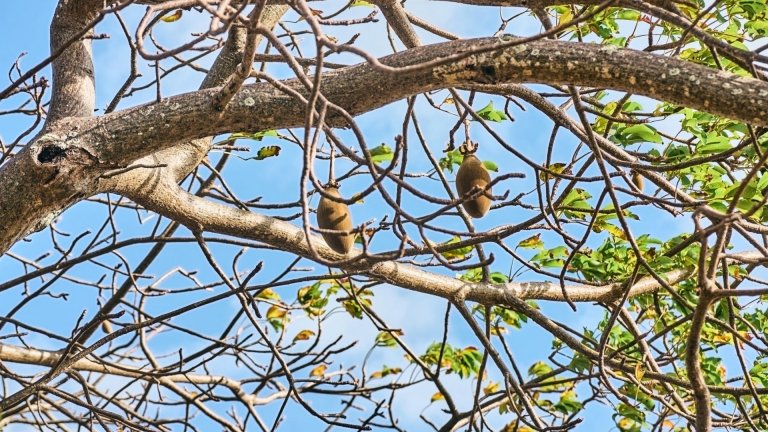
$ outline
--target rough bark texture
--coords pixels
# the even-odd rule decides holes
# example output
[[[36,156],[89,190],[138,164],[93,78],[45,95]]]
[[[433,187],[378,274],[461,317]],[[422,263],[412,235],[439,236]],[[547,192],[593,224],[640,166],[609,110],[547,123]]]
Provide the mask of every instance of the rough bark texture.
[[[262,37],[279,46],[281,42],[269,32],[291,8],[302,14],[315,36],[318,50],[345,51],[355,44],[335,45],[318,25],[344,24],[322,17],[302,2],[256,3],[250,14],[231,21],[226,43],[198,90],[93,118],[95,74],[92,57],[93,25],[107,13],[108,2],[61,0],[50,26],[54,92],[41,133],[15,154],[3,154],[0,171],[0,254],[7,253],[22,237],[43,228],[71,205],[104,192],[114,192],[173,222],[165,230],[172,234],[181,224],[190,229],[209,263],[230,291],[201,300],[213,302],[231,296],[240,300],[241,312],[265,341],[254,300],[245,295],[247,280],[239,289],[207,254],[203,231],[263,245],[340,269],[375,284],[382,282],[444,299],[459,311],[486,352],[479,372],[491,364],[504,376],[506,394],[496,396],[530,426],[544,428],[531,395],[522,390],[536,388],[536,379],[527,383],[492,343],[491,306],[501,305],[529,319],[590,362],[589,380],[599,377],[602,385],[623,381],[641,388],[652,378],[668,395],[645,389],[669,411],[704,431],[725,423],[713,420],[712,393],[755,396],[768,390],[755,388],[742,358],[746,388],[708,386],[702,366],[706,326],[728,328],[736,349],[753,342],[711,313],[710,305],[730,296],[741,280],[716,282],[717,270],[733,264],[764,266],[768,252],[756,241],[757,252],[724,254],[732,229],[745,236],[768,233],[768,228],[731,207],[726,214],[686,193],[647,157],[634,153],[595,133],[581,103],[580,91],[587,87],[614,89],[700,110],[755,126],[768,127],[768,83],[673,58],[606,45],[504,36],[457,40],[423,47],[401,0],[373,1],[406,50],[378,59],[355,51],[368,61],[316,77],[242,85],[249,76],[265,77],[251,68]],[[562,283],[538,282],[491,283],[483,244],[498,243],[538,223],[558,232],[564,228],[553,206],[521,223],[500,226],[478,234],[464,212],[459,212],[470,234],[457,243],[422,246],[403,237],[404,250],[365,255],[359,248],[343,255],[352,239],[333,248],[309,230],[307,197],[302,195],[303,226],[203,197],[218,174],[214,171],[196,195],[183,190],[178,184],[204,161],[217,134],[304,127],[307,137],[295,140],[305,153],[302,192],[309,180],[304,175],[316,154],[310,134],[316,114],[333,127],[351,127],[347,119],[427,91],[450,89],[461,125],[471,105],[462,100],[455,88],[519,97],[587,145],[611,196],[600,202],[619,206],[612,169],[628,168],[664,193],[651,196],[632,190],[620,192],[643,197],[647,206],[673,207],[693,214],[700,245],[718,244],[714,252],[701,253],[698,268],[669,269],[656,275],[637,245],[622,212],[614,212],[637,262],[632,276],[621,282],[588,285],[589,277],[566,284],[567,262],[563,263]],[[109,335],[87,346],[96,329],[136,286],[134,276],[149,268],[163,246],[158,242],[134,271],[114,268],[115,279],[125,279],[95,317],[68,337],[52,337],[66,346],[59,353],[0,344],[0,360],[50,367],[44,375],[16,380],[23,387],[0,402],[3,415],[39,395],[61,392],[49,383],[68,371],[85,371],[132,378],[164,387],[229,431],[240,430],[236,424],[217,414],[179,384],[225,387],[257,418],[253,405],[301,395],[294,384],[262,399],[243,390],[242,383],[224,376],[192,374],[162,369],[141,340],[151,371],[96,362],[96,350],[120,335]],[[628,298],[659,291],[691,310],[685,353],[685,375],[668,376],[668,359],[659,354],[624,306]],[[577,338],[573,332],[528,304],[526,300],[601,302],[611,314],[604,334],[620,323],[636,341],[617,351],[603,335],[601,342]],[[714,53],[759,76],[752,63],[767,60],[761,53],[746,51],[707,32],[669,1],[619,0],[614,4],[641,11],[682,29]],[[469,282],[405,263],[399,258],[431,255],[447,267],[456,269],[439,254],[461,246],[475,247],[480,263],[463,268],[483,269],[482,282]],[[224,35],[225,27],[216,27],[237,12],[243,1],[219,2],[139,0],[139,4],[162,8],[167,12],[197,7],[215,15],[208,36]],[[441,430],[452,430],[471,421],[477,409],[486,413],[479,380],[475,405],[470,413],[460,413],[440,382],[438,374],[401,343],[410,358],[445,397],[452,418]],[[552,37],[557,36],[544,7],[575,2],[566,0],[457,0],[461,3],[486,6],[523,6],[532,10]],[[570,97],[580,119],[570,118],[567,111],[520,83],[548,84]],[[181,308],[149,320],[141,316],[117,332],[143,334],[147,328],[184,312]],[[672,287],[698,274],[700,291],[685,298]],[[341,145],[335,147],[375,175],[378,167]],[[146,59],[158,58],[146,51],[150,37],[138,30],[136,46]],[[402,135],[395,141],[405,149],[409,126],[417,127],[409,110]],[[759,170],[767,160],[754,145],[760,160],[743,182],[765,175]],[[574,257],[587,243],[562,234]],[[406,172],[385,171],[382,179],[404,182]],[[430,160],[448,195],[452,197],[448,182],[435,160]],[[437,199],[445,212],[461,208],[456,200]],[[612,122],[639,121],[592,110]],[[385,329],[397,341],[397,335],[361,306],[379,329]],[[538,180],[549,181],[545,166],[533,166]],[[765,295],[765,289],[741,290],[736,295]],[[53,273],[69,269],[64,253]],[[485,330],[473,314],[485,309]],[[587,0],[578,4],[608,7],[610,3]],[[282,362],[278,349],[268,343],[274,358]],[[525,160],[515,149],[498,140],[509,152]],[[736,426],[752,425],[751,413]],[[481,208],[472,215],[484,216],[491,202]],[[302,65],[315,65],[318,59],[302,58]],[[702,217],[713,223],[705,228],[698,226]],[[319,224],[350,231],[352,223],[341,226]],[[212,352],[226,342],[213,339]],[[751,139],[764,132],[749,129]],[[471,311],[466,302],[475,302],[479,308]],[[611,389],[619,400],[627,395]],[[407,155],[398,160],[404,169]],[[395,218],[408,218],[402,210]]]
[[[587,44],[546,41],[530,42],[496,50],[507,39],[486,38],[451,42],[416,48],[381,59],[387,66],[407,68],[402,72],[383,72],[372,65],[362,64],[324,77],[324,93],[329,100],[354,116],[420,92],[471,83],[515,83],[528,82],[608,87],[688,106],[757,125],[768,125],[768,83],[646,53]],[[128,109],[91,119],[67,119],[49,124],[46,134],[19,154],[0,171],[0,186],[13,193],[0,195],[0,251],[5,251],[20,238],[44,226],[47,221],[77,200],[106,189],[99,186],[98,176],[109,170],[123,167],[147,155],[187,141],[233,131],[252,131],[299,126],[304,123],[304,109],[300,103],[266,83],[245,85],[221,114],[212,107],[217,89],[203,90],[168,98],[156,103]],[[304,97],[309,94],[298,81],[285,83]],[[441,58],[448,58],[429,67],[406,67]],[[329,122],[342,125],[339,115],[330,111]],[[18,172],[23,172],[25,182],[18,182]],[[21,218],[4,217],[10,214],[25,216]]]

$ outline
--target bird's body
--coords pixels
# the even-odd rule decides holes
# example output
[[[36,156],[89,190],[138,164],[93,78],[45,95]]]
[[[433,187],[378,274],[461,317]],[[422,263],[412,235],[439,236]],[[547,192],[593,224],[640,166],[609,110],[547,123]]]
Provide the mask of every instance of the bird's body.
[[[320,228],[325,229],[343,231],[351,231],[353,227],[351,216],[348,206],[343,203],[334,201],[322,196],[317,208],[317,223]],[[335,234],[322,232],[322,235],[327,244],[336,252],[342,254],[347,254],[352,248],[354,241],[354,234]],[[324,191],[328,194],[337,197],[341,197],[336,187],[327,187]]]
[[[459,196],[463,198],[475,188],[484,190],[491,180],[490,175],[481,161],[474,154],[466,154],[458,172],[456,178],[456,186]],[[492,195],[491,188],[487,188],[485,192],[476,197],[463,202],[463,206],[467,213],[474,218],[481,218],[489,211],[492,201],[491,199]]]

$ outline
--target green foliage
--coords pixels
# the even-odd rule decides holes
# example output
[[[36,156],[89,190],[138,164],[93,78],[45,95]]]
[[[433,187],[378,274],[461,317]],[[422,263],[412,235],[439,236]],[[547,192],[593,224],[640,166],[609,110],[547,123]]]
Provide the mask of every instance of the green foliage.
[[[459,279],[469,282],[481,282],[483,276],[482,269],[478,268],[474,268],[469,270],[468,270],[459,277]],[[498,272],[491,272],[489,275],[489,282],[497,284],[501,283],[505,283],[509,281],[509,280],[505,274]]]
[[[246,133],[244,132],[234,133],[229,136],[229,140],[242,139],[249,139],[257,141],[262,141],[266,137],[279,137],[278,131],[274,130],[268,130],[252,133]]]
[[[640,432],[643,427],[647,425],[645,412],[633,406],[622,403],[617,404],[613,418],[616,425],[621,432]]]
[[[347,295],[337,299],[345,310],[354,318],[363,319],[363,310],[362,306],[371,307],[372,303],[373,292],[368,289],[357,290],[350,280],[345,278],[343,279],[323,279],[311,285],[300,288],[297,293],[296,301],[310,317],[318,317],[326,314],[326,307],[331,299],[338,293],[343,293]]]
[[[488,121],[497,122],[501,122],[509,119],[503,111],[497,110],[494,108],[493,101],[489,101],[487,105],[481,109],[476,112],[478,116]]]
[[[383,143],[378,146],[370,149],[371,161],[376,164],[381,164],[385,162],[390,162],[394,157],[394,153],[391,147]]]
[[[397,342],[393,334],[394,333],[399,336],[404,333],[401,331],[382,331],[377,334],[375,341],[375,346],[380,347],[387,347],[391,348],[397,346]]]
[[[402,369],[398,367],[388,367],[387,365],[383,365],[382,369],[374,372],[370,375],[372,379],[376,379],[383,378],[390,375],[399,374],[402,372]]]
[[[442,348],[443,354],[440,363],[440,368],[445,370],[448,373],[455,373],[462,378],[467,378],[471,376],[477,376],[482,360],[482,353],[476,348],[472,346],[468,346],[460,349],[447,344]],[[442,345],[439,343],[433,343],[427,349],[425,354],[419,357],[426,365],[437,365],[440,355]]]
[[[446,250],[440,253],[444,257],[449,260],[458,259],[463,259],[467,257],[471,252],[473,248],[472,246],[466,246],[453,249]],[[454,236],[450,240],[441,243],[437,246],[443,246],[458,243],[462,240],[458,236]]]
[[[500,335],[507,332],[508,328],[521,329],[523,325],[529,321],[528,317],[512,310],[501,306],[493,306],[490,310],[491,331],[493,335]],[[475,305],[472,310],[475,317],[481,322],[485,322],[486,318],[485,307],[481,305]],[[535,309],[539,308],[534,301],[527,301],[528,305]]]
[[[458,149],[447,151],[445,154],[438,162],[441,169],[448,172],[453,173],[455,168],[459,167],[463,161],[464,157]],[[497,163],[491,160],[484,160],[483,164],[488,171],[493,172],[499,172],[499,167]]]
[[[460,166],[463,161],[463,156],[458,149],[446,152],[445,156],[439,160],[439,166],[444,170],[453,173],[455,167]]]

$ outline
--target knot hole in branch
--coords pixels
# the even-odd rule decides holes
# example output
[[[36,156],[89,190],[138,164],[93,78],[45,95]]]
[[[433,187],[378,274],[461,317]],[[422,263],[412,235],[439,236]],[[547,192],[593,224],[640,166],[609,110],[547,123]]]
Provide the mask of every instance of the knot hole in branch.
[[[65,157],[66,153],[66,149],[60,146],[54,144],[50,144],[43,147],[38,154],[37,158],[39,162],[44,164],[49,163],[54,163],[60,160]]]

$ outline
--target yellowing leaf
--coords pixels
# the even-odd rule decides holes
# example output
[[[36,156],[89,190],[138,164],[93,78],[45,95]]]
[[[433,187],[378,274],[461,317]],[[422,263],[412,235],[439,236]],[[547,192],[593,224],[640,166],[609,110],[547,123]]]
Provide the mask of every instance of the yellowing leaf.
[[[182,16],[183,12],[181,9],[177,9],[172,15],[168,15],[160,18],[161,21],[168,22],[168,23],[178,21]]]
[[[632,420],[627,418],[622,418],[618,423],[619,428],[622,430],[630,430],[635,424],[636,423]]]
[[[279,305],[272,305],[268,310],[266,316],[269,323],[274,329],[278,331],[282,331],[285,325],[288,321],[288,311],[285,306]]]
[[[731,333],[720,333],[713,336],[712,341],[718,343],[722,343],[729,344],[733,341],[733,337]]]
[[[266,315],[267,319],[280,319],[286,316],[287,312],[287,310],[280,306],[276,305],[272,305],[268,310]]]
[[[315,332],[311,330],[307,329],[308,330],[303,330],[301,331],[295,336],[293,340],[294,342],[307,340],[311,339],[311,337],[315,335]]]
[[[553,163],[546,168],[551,172],[558,174],[562,174],[562,173],[566,172],[566,167],[566,163]],[[539,178],[544,181],[548,180],[551,176],[548,172],[540,171]],[[570,168],[567,172],[570,173]]]
[[[431,403],[436,401],[443,400],[444,398],[444,397],[441,392],[440,393],[439,391],[432,395],[432,396],[430,400]]]
[[[563,13],[561,13],[557,20],[557,25],[564,25],[564,24],[573,20],[573,14],[570,9],[566,8]]]
[[[635,370],[635,376],[638,381],[641,381],[645,373],[642,362],[638,362],[636,365]]]
[[[498,410],[499,414],[504,414],[509,412],[510,410],[508,401],[502,402],[499,406]]]
[[[323,364],[321,364],[311,370],[310,375],[310,376],[317,377],[323,377],[327,368],[327,365]]]
[[[626,234],[623,229],[619,227],[604,221],[605,220],[600,220],[593,224],[592,230],[597,233],[604,231],[608,232],[614,237],[620,239],[626,240]]]
[[[373,373],[372,372],[371,378],[376,379],[385,377],[389,375],[402,373],[402,369],[398,367],[393,367],[391,368],[385,365],[381,371],[377,371]]]
[[[483,390],[484,395],[488,395],[496,392],[499,391],[500,387],[499,383],[494,382],[490,382]]]
[[[525,248],[539,248],[543,247],[543,242],[540,238],[541,234],[540,233],[521,241],[518,245],[518,247]]]
[[[279,300],[280,298],[271,288],[267,288],[263,290],[255,297],[263,299],[275,300]]]
[[[491,334],[495,336],[499,336],[505,334],[509,332],[507,328],[503,327],[495,326],[491,328]]]
[[[270,146],[266,146],[259,149],[255,158],[257,160],[262,160],[271,157],[278,156],[280,152],[281,148],[275,145]]]
[[[528,427],[523,425],[523,426],[519,425],[519,421],[513,421],[509,423],[500,431],[503,432],[534,432],[534,430]]]

